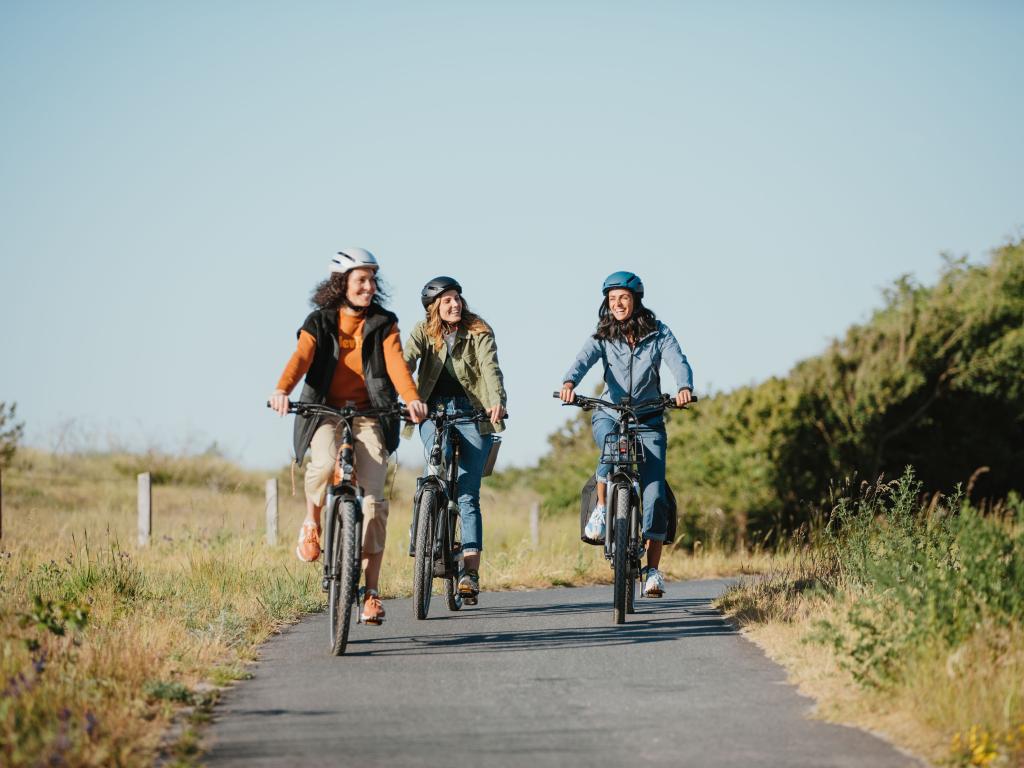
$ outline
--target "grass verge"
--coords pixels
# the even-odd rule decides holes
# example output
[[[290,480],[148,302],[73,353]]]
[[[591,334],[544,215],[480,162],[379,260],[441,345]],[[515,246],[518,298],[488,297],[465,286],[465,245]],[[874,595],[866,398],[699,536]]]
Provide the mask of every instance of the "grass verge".
[[[868,489],[860,498],[839,502],[828,525],[796,561],[763,577],[748,580],[726,593],[718,605],[737,619],[749,637],[789,671],[792,680],[816,700],[821,717],[874,730],[936,764],[962,766],[1024,766],[1024,510],[1017,499],[984,516],[957,498],[922,506],[919,486],[909,473],[896,482]]]

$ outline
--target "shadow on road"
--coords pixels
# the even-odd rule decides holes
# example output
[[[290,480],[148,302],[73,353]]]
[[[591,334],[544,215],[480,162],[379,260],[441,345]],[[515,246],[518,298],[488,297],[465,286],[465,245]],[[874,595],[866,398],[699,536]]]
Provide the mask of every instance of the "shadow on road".
[[[507,618],[511,620],[567,615],[586,616],[589,626],[508,630],[499,632],[477,632],[469,631],[413,634],[353,640],[346,655],[402,656],[452,652],[474,653],[532,651],[668,642],[691,637],[737,634],[736,629],[711,607],[707,599],[663,599],[638,601],[638,613],[628,616],[624,625],[611,624],[611,601],[567,602],[540,606],[530,605],[493,607],[441,614],[424,622],[424,629],[433,622],[444,622],[453,629],[458,625],[471,631],[472,618]],[[608,623],[594,626],[597,615],[607,615]]]

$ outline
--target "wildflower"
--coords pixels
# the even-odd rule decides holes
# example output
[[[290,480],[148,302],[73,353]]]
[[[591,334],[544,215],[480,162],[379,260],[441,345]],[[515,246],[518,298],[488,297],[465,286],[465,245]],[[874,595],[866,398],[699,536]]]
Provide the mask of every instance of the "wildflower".
[[[96,732],[98,724],[98,721],[96,717],[91,711],[87,711],[85,715],[85,732],[88,737],[93,738]]]

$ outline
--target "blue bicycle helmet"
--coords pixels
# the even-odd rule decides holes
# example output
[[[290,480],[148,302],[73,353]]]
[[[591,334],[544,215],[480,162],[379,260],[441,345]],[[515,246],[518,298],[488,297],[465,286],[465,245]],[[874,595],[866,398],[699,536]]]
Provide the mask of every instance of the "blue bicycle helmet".
[[[634,273],[627,271],[618,271],[608,276],[603,283],[602,290],[605,297],[612,289],[627,289],[634,293],[638,298],[642,298],[644,294],[644,287],[641,279]]]

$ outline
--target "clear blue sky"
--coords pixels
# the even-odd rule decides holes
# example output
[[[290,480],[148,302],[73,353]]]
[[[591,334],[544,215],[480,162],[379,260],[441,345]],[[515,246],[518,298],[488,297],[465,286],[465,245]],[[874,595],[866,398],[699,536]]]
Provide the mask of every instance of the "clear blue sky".
[[[943,250],[979,259],[1024,227],[1024,45],[1024,4],[1016,2],[787,3],[585,2],[449,3],[63,2],[8,0],[0,11],[0,400],[17,401],[31,443],[51,448],[62,433],[69,444],[201,450],[213,441],[250,466],[277,466],[289,459],[290,427],[263,408],[308,309],[307,298],[337,247],[359,244],[378,254],[405,332],[419,319],[418,288],[438,272],[457,276],[469,301],[495,328],[513,412],[503,457],[520,464],[537,458],[565,414],[549,396],[595,322],[601,279],[618,268],[636,270],[648,285],[648,304],[674,329],[694,368],[698,392],[726,389],[783,373],[879,305],[879,289],[903,273],[934,280]],[[414,464],[420,452],[403,445],[401,460]]]

